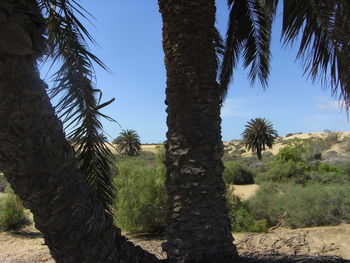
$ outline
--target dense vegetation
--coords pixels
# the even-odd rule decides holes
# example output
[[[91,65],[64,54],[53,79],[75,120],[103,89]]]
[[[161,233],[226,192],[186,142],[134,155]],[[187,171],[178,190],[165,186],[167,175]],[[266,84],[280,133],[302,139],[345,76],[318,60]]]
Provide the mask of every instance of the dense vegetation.
[[[291,228],[339,224],[343,222],[350,222],[350,158],[339,155],[336,151],[329,151],[334,144],[341,143],[344,152],[346,153],[346,145],[350,143],[350,138],[340,139],[338,133],[328,131],[323,138],[293,139],[282,141],[285,145],[276,156],[270,156],[263,163],[252,157],[231,156],[231,161],[226,162],[225,166],[232,166],[245,167],[253,176],[255,183],[262,185],[254,197],[244,202],[239,201],[230,206],[233,217],[233,231],[264,231],[268,228],[280,223]],[[225,178],[226,183],[232,183]],[[233,153],[238,151],[233,149]],[[231,154],[227,151],[226,155]]]
[[[165,180],[164,151],[159,151],[157,155],[150,153],[141,154],[139,158],[124,158],[117,163],[118,173],[115,178],[115,182],[117,187],[117,201],[115,207],[115,217],[117,225],[124,230],[130,232],[163,232],[165,225],[164,221],[165,215],[165,205],[166,199]]]
[[[240,156],[236,148],[226,152],[224,158],[225,169],[223,176],[227,186],[227,199],[233,231],[238,232],[266,232],[269,228],[281,223],[285,226],[295,228],[338,224],[344,222],[350,222],[350,159],[328,150],[336,143],[341,143],[344,153],[349,142],[350,138],[340,139],[337,133],[328,132],[324,138],[296,139],[285,139],[281,142],[285,145],[275,157],[268,153],[264,153],[263,161],[258,160],[257,156]],[[114,180],[117,187],[117,199],[115,205],[115,220],[117,225],[129,233],[148,232],[163,232],[165,225],[165,209],[166,201],[164,151],[160,146],[158,153],[142,152],[138,157],[132,157],[121,154],[117,156],[117,171]],[[20,200],[12,193],[4,176],[0,173],[0,186],[6,187],[7,193],[0,200],[0,229],[9,229],[24,225],[27,221]],[[260,188],[254,197],[244,201],[232,193],[235,185],[255,183],[260,184]]]

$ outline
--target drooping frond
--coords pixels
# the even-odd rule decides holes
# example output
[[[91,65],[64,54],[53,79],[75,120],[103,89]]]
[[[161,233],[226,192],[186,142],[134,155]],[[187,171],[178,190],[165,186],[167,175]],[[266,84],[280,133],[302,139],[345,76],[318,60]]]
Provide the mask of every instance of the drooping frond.
[[[48,40],[51,47],[51,54],[54,62],[60,62],[61,66],[54,76],[55,80],[55,85],[51,90],[51,97],[59,96],[59,101],[56,107],[57,114],[65,122],[68,133],[68,139],[72,142],[76,152],[77,163],[80,170],[87,176],[87,180],[96,191],[103,202],[107,211],[112,212],[111,207],[115,198],[115,187],[112,178],[112,172],[111,168],[112,164],[113,156],[111,152],[100,135],[102,132],[102,125],[99,119],[101,117],[111,120],[108,116],[103,115],[99,110],[111,103],[114,99],[104,103],[100,104],[101,95],[101,91],[95,88],[93,83],[94,77],[93,61],[106,70],[106,66],[95,56],[88,49],[86,40],[93,41],[91,36],[83,25],[78,19],[75,14],[76,12],[81,17],[86,18],[86,11],[74,0],[40,0],[41,7],[47,17],[48,29]]]
[[[223,40],[220,34],[220,33],[216,27],[214,27],[214,43],[216,54],[216,60],[218,67],[221,63],[221,62],[224,52],[224,45]]]
[[[228,4],[230,11],[228,27],[226,37],[224,54],[219,76],[222,96],[224,98],[227,92],[227,89],[233,75],[233,71],[236,67],[240,56],[242,55],[244,60],[243,66],[246,68],[250,66],[249,75],[252,85],[258,77],[263,87],[267,86],[267,80],[269,75],[271,54],[270,50],[271,32],[272,22],[275,15],[278,1],[276,0],[228,0]]]
[[[347,0],[329,0],[325,1],[313,0],[285,0],[283,11],[283,23],[282,36],[285,44],[292,44],[299,36],[301,39],[297,58],[302,60],[304,68],[304,73],[308,74],[313,80],[321,79],[323,84],[330,85],[333,95],[338,94],[344,101],[345,108],[348,109],[350,105],[350,2]]]

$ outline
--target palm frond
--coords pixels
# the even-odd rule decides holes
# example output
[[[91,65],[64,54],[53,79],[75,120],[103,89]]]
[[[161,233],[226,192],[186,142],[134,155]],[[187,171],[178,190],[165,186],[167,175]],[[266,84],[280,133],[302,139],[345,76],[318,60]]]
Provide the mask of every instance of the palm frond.
[[[215,48],[216,54],[216,61],[218,66],[221,65],[222,58],[224,53],[224,45],[223,40],[220,34],[220,33],[216,27],[214,27],[214,40],[213,40]]]
[[[258,77],[263,87],[266,87],[270,69],[270,61],[271,57],[270,46],[272,22],[276,12],[278,0],[228,0],[228,4],[230,11],[228,27],[226,36],[225,47],[222,64],[220,70],[220,86],[223,99],[226,95],[228,87],[233,75],[233,71],[236,67],[240,56],[242,55],[244,59],[244,68],[250,67],[249,76],[252,85]]]
[[[330,86],[333,95],[338,94],[340,98],[344,100],[344,105],[347,110],[350,105],[350,3],[346,0],[331,0],[327,1],[311,0],[284,0],[282,35],[284,43],[292,45],[299,37],[301,38],[297,58],[302,60],[304,68],[304,74],[308,74],[313,81],[320,79],[325,86]]]
[[[68,139],[72,142],[75,149],[78,167],[87,176],[87,180],[90,184],[97,192],[99,197],[103,202],[107,211],[112,212],[111,206],[114,202],[115,196],[115,186],[112,179],[113,173],[111,168],[113,161],[113,155],[100,135],[103,127],[99,119],[101,117],[107,117],[99,111],[105,106],[111,103],[114,99],[101,104],[101,91],[94,88],[94,73],[93,62],[107,70],[107,66],[87,49],[87,41],[94,42],[92,37],[87,30],[75,15],[76,12],[85,19],[88,14],[75,0],[40,0],[41,7],[44,11],[47,18],[48,28],[48,40],[51,47],[51,54],[54,62],[61,62],[61,66],[54,76],[55,82],[55,86],[51,89],[50,94],[52,98],[58,96],[59,100],[56,106],[56,111],[59,116],[66,124],[66,130],[68,130]]]

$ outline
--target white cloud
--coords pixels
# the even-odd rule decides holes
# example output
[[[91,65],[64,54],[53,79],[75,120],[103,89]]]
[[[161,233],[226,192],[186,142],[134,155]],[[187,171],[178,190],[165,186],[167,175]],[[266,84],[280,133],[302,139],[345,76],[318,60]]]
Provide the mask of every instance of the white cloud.
[[[227,99],[226,99],[223,106],[221,110],[221,116],[224,117],[232,117],[245,118],[249,118],[252,116],[257,114],[256,110],[252,110],[254,105],[254,103],[253,99],[241,98],[229,98]]]
[[[318,96],[320,97],[315,97],[315,99],[317,102],[316,107],[318,110],[327,111],[341,111],[344,101],[336,100],[332,100],[326,97],[324,97]]]

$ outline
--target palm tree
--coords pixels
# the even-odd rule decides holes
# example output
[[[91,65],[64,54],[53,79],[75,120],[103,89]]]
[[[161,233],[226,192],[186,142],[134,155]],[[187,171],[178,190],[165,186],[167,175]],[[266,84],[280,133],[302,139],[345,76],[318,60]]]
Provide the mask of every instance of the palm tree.
[[[103,66],[99,60],[86,49],[85,38],[92,40],[90,35],[74,15],[74,10],[85,16],[83,9],[73,0],[30,0],[26,1],[2,0],[0,4],[0,120],[0,170],[4,172],[11,185],[34,215],[36,225],[42,233],[56,262],[156,262],[156,258],[128,242],[113,225],[112,218],[108,211],[108,202],[112,201],[108,161],[105,144],[96,139],[102,128],[98,116],[104,116],[99,110],[110,102],[99,104],[98,91],[91,83],[93,77],[92,60]],[[220,130],[220,108],[240,52],[244,53],[246,66],[252,64],[250,77],[254,80],[256,75],[265,83],[268,75],[270,30],[278,0],[228,0],[231,10],[219,86],[216,81],[217,61],[215,51],[221,51],[220,39],[215,28],[215,0],[158,0],[163,19],[163,42],[167,72],[168,128],[166,150],[168,205],[167,226],[167,243],[163,246],[168,253],[169,262],[230,262],[236,255],[232,240],[224,195],[225,186],[221,176],[223,169],[221,158],[223,149]],[[340,95],[344,97],[345,106],[349,105],[349,5],[346,0],[315,1],[309,0],[285,0],[283,19],[283,36],[287,44],[302,33],[299,57],[305,57],[306,68],[312,77],[330,73],[333,91],[340,90]],[[40,79],[37,68],[37,61],[47,52],[63,64],[56,76],[57,84],[50,95],[63,94],[62,99],[56,107],[57,113],[65,120],[68,127],[78,124],[69,137],[75,142],[76,153],[66,139],[61,121],[57,118],[46,91],[47,85]]]
[[[263,159],[262,158],[261,152],[265,150],[267,145],[267,147],[272,148],[275,140],[278,136],[277,131],[273,129],[273,126],[271,122],[264,118],[257,118],[249,120],[245,127],[246,127],[242,135],[245,146],[248,150],[251,150],[257,154],[259,160]]]
[[[0,5],[0,92],[0,123],[0,167],[14,190],[33,213],[36,226],[42,233],[53,257],[58,262],[72,263],[79,262],[157,262],[156,257],[127,241],[113,224],[113,219],[109,212],[109,205],[113,200],[113,187],[110,180],[109,153],[98,136],[101,130],[99,109],[108,103],[98,105],[97,91],[91,84],[92,60],[99,61],[85,47],[85,30],[77,20],[73,13],[74,7],[70,1],[33,0],[29,1],[1,0]],[[76,143],[73,148],[66,139],[62,123],[57,117],[47,94],[47,85],[40,79],[37,61],[49,52],[56,59],[63,63],[56,76],[58,83],[51,95],[60,91],[64,94],[56,109],[61,116],[71,121],[66,124],[72,126],[72,120],[79,123],[70,135]]]
[[[115,144],[118,144],[118,148],[119,152],[124,152],[125,155],[130,156],[140,156],[141,146],[140,138],[136,131],[131,129],[126,129],[128,130],[122,130],[122,131],[119,135],[114,141]]]
[[[167,253],[170,262],[233,262],[236,257],[236,251],[232,242],[231,228],[226,206],[225,191],[225,185],[222,178],[223,166],[221,159],[223,152],[223,145],[221,139],[220,115],[221,93],[216,80],[217,70],[216,48],[219,41],[217,32],[215,28],[215,15],[216,9],[214,0],[182,0],[176,1],[158,0],[163,22],[163,45],[167,75],[166,100],[168,117],[167,118],[168,131],[165,145],[166,153],[165,163],[167,168],[166,177],[166,185],[168,196],[166,223],[166,234],[167,240],[163,247]]]
[[[167,75],[166,101],[168,114],[167,121],[168,129],[166,147],[166,186],[168,194],[167,229],[166,228],[167,242],[163,245],[171,262],[231,262],[237,256],[232,242],[224,195],[225,189],[221,176],[223,169],[221,158],[222,154],[220,107],[225,97],[235,67],[241,54],[243,54],[245,67],[251,66],[249,75],[252,82],[258,77],[266,87],[269,73],[271,29],[279,0],[228,0],[230,11],[230,19],[224,48],[223,49],[215,27],[215,0],[182,0],[176,1],[158,0],[163,22],[163,45]],[[330,75],[330,83],[333,92],[340,89],[340,95],[344,98],[345,106],[349,106],[350,91],[349,16],[349,5],[347,0],[318,1],[314,0],[290,0],[284,1],[282,34],[285,44],[291,43],[301,35],[301,39],[298,57],[303,59],[306,71],[315,79],[319,76],[324,77]],[[220,85],[216,83],[217,61],[222,61],[219,74]],[[219,58],[215,56],[215,51],[223,56]]]

